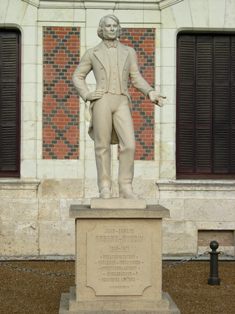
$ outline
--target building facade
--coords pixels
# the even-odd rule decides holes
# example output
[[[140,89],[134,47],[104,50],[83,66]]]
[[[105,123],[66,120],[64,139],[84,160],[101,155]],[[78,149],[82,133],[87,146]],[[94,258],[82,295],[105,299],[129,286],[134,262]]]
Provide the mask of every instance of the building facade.
[[[74,254],[74,221],[69,218],[69,204],[87,204],[91,197],[97,196],[96,171],[93,143],[87,133],[88,128],[85,105],[77,95],[71,79],[80,57],[89,48],[99,43],[96,31],[101,16],[112,13],[119,18],[123,29],[121,40],[124,44],[133,46],[137,52],[141,72],[148,82],[168,98],[164,108],[155,107],[145,98],[130,86],[133,103],[132,108],[136,139],[134,190],[150,203],[159,203],[169,209],[171,217],[163,222],[163,255],[193,255],[206,250],[210,240],[218,239],[224,252],[234,255],[235,235],[235,2],[231,0],[198,0],[100,1],[32,0],[0,0],[0,198],[0,254],[2,258],[17,256],[54,257]],[[112,153],[113,187],[114,195],[117,195],[118,148],[113,146]],[[94,77],[90,74],[87,80],[91,89],[95,87]]]

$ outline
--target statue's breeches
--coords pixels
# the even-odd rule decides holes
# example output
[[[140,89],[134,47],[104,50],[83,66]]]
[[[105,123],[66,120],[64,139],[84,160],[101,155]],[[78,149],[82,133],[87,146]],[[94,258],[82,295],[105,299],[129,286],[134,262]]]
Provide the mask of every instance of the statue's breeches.
[[[134,171],[135,138],[134,133],[133,123],[130,110],[128,97],[123,95],[117,95],[108,93],[103,95],[103,97],[95,102],[93,109],[93,119],[94,137],[96,161],[97,165],[98,182],[99,190],[104,187],[111,187],[111,151],[110,147],[112,128],[114,127],[118,137],[120,146],[119,157],[119,175],[118,179],[119,185],[131,184],[133,179]]]

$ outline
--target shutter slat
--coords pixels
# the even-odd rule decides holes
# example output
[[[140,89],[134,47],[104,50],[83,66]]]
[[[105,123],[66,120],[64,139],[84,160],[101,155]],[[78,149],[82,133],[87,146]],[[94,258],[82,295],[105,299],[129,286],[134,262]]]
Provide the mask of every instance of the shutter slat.
[[[196,151],[197,153],[195,157],[196,157],[196,171],[202,173],[211,173],[212,168],[211,157],[211,129],[205,128],[197,128],[196,135]]]
[[[6,171],[12,170],[16,170],[17,155],[16,154],[16,147],[17,143],[15,129],[15,125],[10,125],[10,123],[6,124],[6,125],[1,127],[1,145],[5,148],[1,150],[1,157],[0,159],[1,169]]]
[[[231,103],[230,107],[231,123],[231,163],[230,161],[232,172],[235,173],[235,36],[232,36],[231,45],[231,90]]]
[[[179,64],[180,72],[178,73],[179,77],[179,84],[182,85],[193,85],[195,79],[193,73],[194,75],[194,69],[195,49],[194,50],[195,43],[195,39],[191,36],[184,36],[184,39],[183,37],[179,39]],[[189,62],[192,61],[194,62]]]
[[[178,73],[177,71],[178,78],[178,88],[177,97],[180,104],[177,109],[177,117],[178,115],[177,124],[177,172],[186,173],[194,173],[194,145],[192,139],[194,136],[194,118],[195,96],[195,92],[194,88],[195,82],[195,38],[190,35],[188,36],[186,35],[178,38]]]
[[[17,39],[17,34],[12,35],[14,36],[10,36],[8,35],[2,36],[2,41],[1,45],[2,49],[1,58],[1,72],[2,82],[6,82],[11,81],[16,82],[17,78],[17,56],[16,51],[17,53],[17,44],[18,46]]]
[[[211,82],[213,75],[213,40],[212,36],[198,36],[197,40],[196,51],[197,51],[196,58],[196,68],[197,86],[200,85],[207,85],[211,86]]]
[[[234,175],[235,173],[235,36],[232,36],[231,45],[231,105],[230,109],[231,121],[231,135],[230,139],[231,151],[230,159],[231,171]]]
[[[228,86],[216,86],[214,89],[214,93],[213,112],[213,119],[215,124],[219,124],[223,123],[227,125],[228,124],[230,123],[230,87]]]
[[[204,173],[210,173],[212,166],[212,145],[211,143],[212,127],[211,123],[212,119],[212,90],[213,68],[213,36],[197,36],[197,44],[195,48],[197,52],[196,59],[196,95],[195,114],[196,122],[195,120],[196,136],[194,140],[196,148],[195,151],[195,160],[196,165],[195,172]]]
[[[183,84],[179,91],[178,95],[178,99],[181,105],[179,112],[178,112],[180,124],[186,124],[190,126],[192,129],[192,124],[194,121],[194,108],[195,94],[194,87],[192,86],[187,86],[187,88],[184,87]]]
[[[235,173],[235,125],[234,125],[231,132],[231,157],[230,155],[231,161],[231,171],[234,175]]]
[[[218,126],[217,124],[217,127],[214,132],[214,173],[220,174],[223,173],[229,173],[229,167],[228,167],[230,160],[230,150],[229,152],[230,144],[230,132],[229,128],[224,126],[225,125]]]
[[[178,142],[180,142],[181,147],[185,148],[179,152],[178,159],[178,167],[182,172],[187,173],[193,173],[194,169],[194,144],[192,140],[192,139],[194,135],[194,130],[192,129],[183,129],[183,132],[179,131],[178,138]]]
[[[8,83],[10,82],[4,82],[2,83],[1,96],[1,117],[0,121],[1,125],[3,125],[7,123],[13,123],[13,121],[15,126],[17,123],[16,107],[17,99],[17,86],[16,82]]]
[[[198,36],[197,41],[197,48],[196,46],[197,51],[196,62],[196,125],[200,127],[201,124],[207,124],[209,130],[211,126],[212,104],[212,90],[213,68],[213,38],[210,36]]]
[[[214,130],[213,143],[214,149],[213,153],[214,159],[214,173],[225,173],[225,174],[230,172],[230,80],[231,74],[230,53],[230,42],[231,40],[229,36],[218,36],[214,38],[214,92],[213,115]]]
[[[215,36],[214,39],[214,82],[215,86],[219,86],[223,85],[228,86],[230,78],[230,37],[228,36]]]
[[[196,95],[196,125],[199,127],[203,124],[208,126],[208,128],[211,128],[212,107],[212,87],[213,86],[210,85],[206,86],[197,86]]]

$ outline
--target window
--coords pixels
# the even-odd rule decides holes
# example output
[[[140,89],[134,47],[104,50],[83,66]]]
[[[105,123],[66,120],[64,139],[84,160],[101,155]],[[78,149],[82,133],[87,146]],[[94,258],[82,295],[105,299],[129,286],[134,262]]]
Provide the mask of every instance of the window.
[[[20,174],[20,33],[16,30],[10,30],[0,29],[0,177],[18,177]]]
[[[176,156],[177,178],[235,178],[235,35],[220,33],[216,34],[190,33],[184,33],[178,34],[177,45],[177,149]]]

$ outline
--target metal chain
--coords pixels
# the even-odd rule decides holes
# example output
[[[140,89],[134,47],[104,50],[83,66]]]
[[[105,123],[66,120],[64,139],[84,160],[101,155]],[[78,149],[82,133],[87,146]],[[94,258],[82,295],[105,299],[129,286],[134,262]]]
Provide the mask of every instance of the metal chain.
[[[201,257],[204,256],[204,257],[209,254],[209,251],[206,251],[200,254],[198,254],[187,259],[185,258],[179,261],[172,262],[171,261],[169,265],[165,265],[168,267],[172,267],[182,264],[186,263],[190,261],[196,260]]]
[[[25,272],[30,273],[37,274],[45,276],[60,277],[73,277],[75,276],[74,273],[66,272],[60,272],[42,271],[44,270],[30,268],[22,267],[17,266],[12,263],[8,262],[0,262],[0,267],[4,267],[20,272]]]
[[[171,261],[169,265],[165,265],[168,267],[171,267],[186,263],[190,261],[196,260],[201,257],[205,257],[209,255],[210,251],[206,251],[204,252],[196,255],[187,259],[186,258],[179,261],[172,262]],[[224,256],[230,259],[231,260],[235,260],[235,256],[234,255],[230,255],[222,251],[217,252],[222,256]]]
[[[74,273],[68,272],[60,272],[42,271],[44,270],[30,268],[22,267],[17,266],[10,262],[2,261],[0,261],[0,267],[5,267],[20,272],[24,272],[37,274],[45,276],[62,277],[75,277]],[[201,257],[205,257],[209,255],[209,251],[205,251],[205,252],[196,255],[189,258],[185,258],[179,261],[171,261],[165,266],[170,267],[172,267],[187,263],[187,262],[196,260],[200,258]],[[220,254],[234,260],[235,256],[234,255],[230,255],[220,250],[219,254]]]
[[[235,260],[235,255],[231,255],[226,253],[222,251],[218,252],[223,256],[224,256],[230,259]]]

